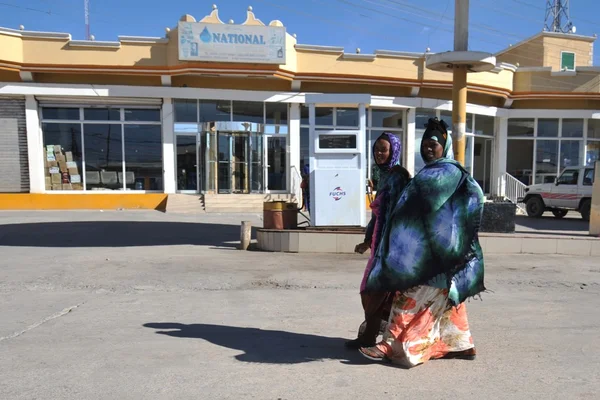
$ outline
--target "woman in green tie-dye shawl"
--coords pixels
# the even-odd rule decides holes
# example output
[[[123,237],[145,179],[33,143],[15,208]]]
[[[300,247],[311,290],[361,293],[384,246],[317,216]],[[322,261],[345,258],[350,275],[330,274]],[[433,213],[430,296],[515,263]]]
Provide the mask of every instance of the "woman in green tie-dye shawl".
[[[366,291],[392,291],[396,293],[386,332],[382,342],[373,347],[359,349],[364,356],[373,360],[390,360],[408,367],[416,366],[432,358],[475,358],[475,350],[469,329],[464,301],[485,290],[483,279],[484,266],[482,251],[477,237],[483,208],[483,194],[478,184],[460,164],[453,160],[451,138],[443,121],[430,118],[421,145],[421,153],[426,165],[413,179],[403,192],[390,215],[381,239],[374,264],[366,284]]]

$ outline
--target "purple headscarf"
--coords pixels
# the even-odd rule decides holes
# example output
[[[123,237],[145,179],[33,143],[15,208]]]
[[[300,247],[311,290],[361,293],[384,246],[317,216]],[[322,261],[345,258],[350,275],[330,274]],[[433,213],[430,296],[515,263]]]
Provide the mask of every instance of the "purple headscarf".
[[[383,165],[376,164],[381,170],[387,172],[393,167],[400,164],[401,156],[401,152],[402,148],[400,139],[392,133],[388,132],[383,132],[378,138],[375,142],[373,146],[373,154],[375,154],[375,145],[377,141],[382,139],[388,141],[390,144],[390,150],[391,156],[387,164]]]

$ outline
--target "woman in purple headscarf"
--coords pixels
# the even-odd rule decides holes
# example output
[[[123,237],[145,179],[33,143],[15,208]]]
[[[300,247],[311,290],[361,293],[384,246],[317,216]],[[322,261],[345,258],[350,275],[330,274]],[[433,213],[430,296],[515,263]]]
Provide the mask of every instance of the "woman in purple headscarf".
[[[393,297],[392,293],[378,292],[369,293],[365,292],[365,284],[370,272],[374,255],[389,212],[410,180],[410,173],[400,165],[401,151],[401,140],[392,133],[384,132],[376,141],[373,147],[373,156],[379,172],[379,176],[375,200],[371,203],[372,217],[367,229],[364,242],[356,246],[355,251],[361,254],[370,249],[371,253],[360,287],[362,305],[365,313],[365,320],[361,326],[358,338],[347,342],[345,347],[358,349],[366,343],[374,344],[381,329],[381,323],[387,319]]]

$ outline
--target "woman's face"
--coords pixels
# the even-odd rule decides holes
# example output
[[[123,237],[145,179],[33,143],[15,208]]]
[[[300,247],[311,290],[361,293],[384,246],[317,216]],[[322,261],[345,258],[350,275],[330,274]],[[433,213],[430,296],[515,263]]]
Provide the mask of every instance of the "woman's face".
[[[430,139],[424,139],[421,144],[421,152],[426,162],[431,162],[439,159],[443,157],[443,148],[437,141]]]
[[[374,150],[374,154],[375,160],[378,165],[383,165],[387,164],[391,156],[391,144],[386,140],[380,139],[375,143]]]

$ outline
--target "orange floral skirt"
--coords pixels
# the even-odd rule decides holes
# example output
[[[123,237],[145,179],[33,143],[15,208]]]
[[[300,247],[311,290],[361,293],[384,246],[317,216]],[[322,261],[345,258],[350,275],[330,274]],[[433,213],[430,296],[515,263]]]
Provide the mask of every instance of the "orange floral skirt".
[[[467,317],[466,307],[464,303],[456,307],[450,307],[448,300],[448,290],[427,286],[420,286],[411,290],[396,294],[393,303],[388,323],[388,327],[381,342],[375,346],[393,362],[408,367],[412,367],[423,363],[431,359],[441,358],[452,352],[462,351],[474,348],[473,340],[469,328]]]

